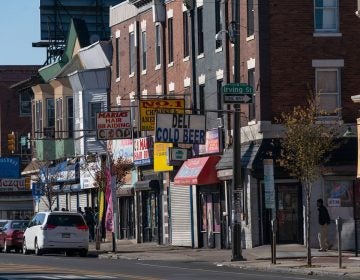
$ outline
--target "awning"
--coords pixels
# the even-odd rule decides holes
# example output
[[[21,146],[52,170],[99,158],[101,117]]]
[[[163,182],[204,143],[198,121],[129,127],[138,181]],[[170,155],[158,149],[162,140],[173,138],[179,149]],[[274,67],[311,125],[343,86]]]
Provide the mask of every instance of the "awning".
[[[22,176],[34,174],[36,174],[41,170],[39,169],[45,165],[46,164],[42,162],[37,160],[32,160],[24,169],[21,173]]]
[[[176,175],[174,179],[174,185],[184,185],[186,186],[191,185],[200,185],[215,184],[219,182],[217,176],[215,167],[219,160],[220,160],[220,156],[210,156],[204,157],[192,158],[184,162]]]
[[[133,196],[134,194],[134,186],[132,185],[127,184],[117,188],[116,191],[116,196],[120,197],[123,196]]]
[[[149,190],[158,189],[160,185],[158,180],[145,180],[143,181],[137,181],[134,186],[135,191],[140,191]]]

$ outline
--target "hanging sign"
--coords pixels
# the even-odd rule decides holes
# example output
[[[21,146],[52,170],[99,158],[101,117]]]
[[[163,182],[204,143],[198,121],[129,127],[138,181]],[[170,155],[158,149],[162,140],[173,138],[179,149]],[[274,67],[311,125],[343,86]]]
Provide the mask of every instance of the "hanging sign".
[[[130,111],[115,111],[113,112],[103,112],[97,113],[97,140],[123,139],[131,139],[132,137],[131,116]]]

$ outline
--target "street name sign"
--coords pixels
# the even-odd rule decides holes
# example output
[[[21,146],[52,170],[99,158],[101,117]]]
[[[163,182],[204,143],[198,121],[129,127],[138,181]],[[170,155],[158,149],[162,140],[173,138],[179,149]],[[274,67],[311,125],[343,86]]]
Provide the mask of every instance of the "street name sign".
[[[253,88],[247,84],[243,83],[229,83],[231,84],[227,84],[222,87],[222,91],[224,100],[224,103],[243,103],[247,104],[253,102]]]

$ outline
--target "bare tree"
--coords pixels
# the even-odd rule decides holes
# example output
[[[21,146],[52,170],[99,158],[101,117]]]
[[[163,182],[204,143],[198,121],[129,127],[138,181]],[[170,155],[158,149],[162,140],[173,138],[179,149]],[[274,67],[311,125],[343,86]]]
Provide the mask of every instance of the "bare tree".
[[[323,122],[319,119],[318,115],[325,115],[319,109],[317,97],[308,97],[306,106],[297,106],[289,113],[283,113],[279,121],[285,126],[284,136],[281,140],[281,154],[278,163],[283,167],[288,170],[291,175],[299,179],[305,189],[306,201],[305,207],[306,211],[305,223],[306,229],[307,266],[311,266],[311,256],[310,237],[311,229],[310,225],[311,209],[310,205],[313,182],[319,177],[321,168],[327,160],[331,151],[339,145],[335,141],[338,136],[338,125],[330,125]]]

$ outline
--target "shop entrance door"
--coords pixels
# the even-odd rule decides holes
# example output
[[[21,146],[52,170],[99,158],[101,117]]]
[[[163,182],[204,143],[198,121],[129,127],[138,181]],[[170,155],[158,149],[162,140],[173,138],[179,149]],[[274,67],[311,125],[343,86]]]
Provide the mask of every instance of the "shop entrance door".
[[[158,213],[159,215],[158,206],[158,193],[151,191],[142,191],[142,208],[143,214],[142,212],[143,222],[143,242],[158,242],[159,240]]]
[[[277,235],[278,243],[302,243],[302,210],[301,188],[300,184],[276,184],[277,194],[276,193],[277,213],[278,228]]]
[[[135,222],[134,201],[134,197],[121,197],[120,200],[120,239],[134,239],[135,237]]]

